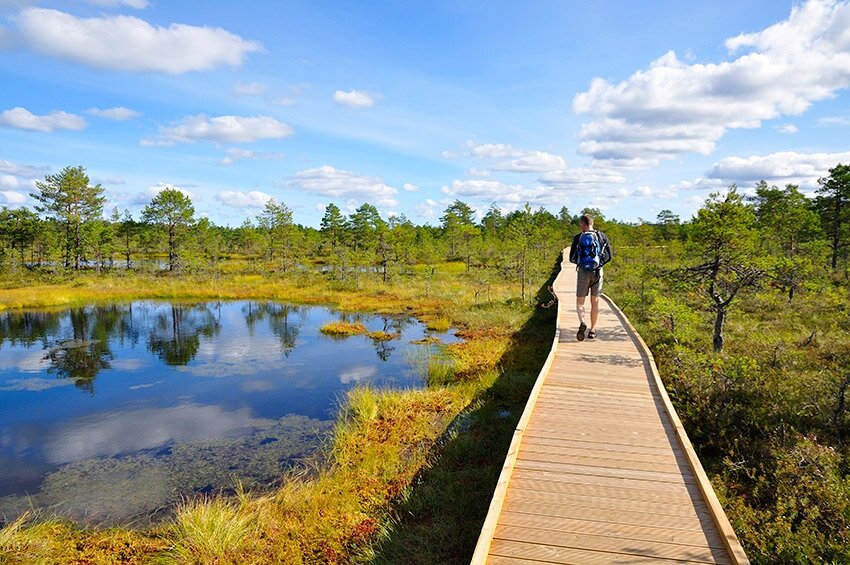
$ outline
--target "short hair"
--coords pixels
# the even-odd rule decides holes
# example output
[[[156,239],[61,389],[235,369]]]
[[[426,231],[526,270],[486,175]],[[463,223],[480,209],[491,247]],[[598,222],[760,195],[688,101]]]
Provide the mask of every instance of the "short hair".
[[[585,213],[579,219],[580,223],[588,226],[592,226],[594,222],[593,217],[592,215]]]

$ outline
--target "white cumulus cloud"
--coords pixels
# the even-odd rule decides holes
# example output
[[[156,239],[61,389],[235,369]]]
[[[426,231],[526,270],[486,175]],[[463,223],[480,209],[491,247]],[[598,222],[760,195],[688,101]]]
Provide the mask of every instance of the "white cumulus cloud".
[[[763,180],[770,184],[784,185],[791,183],[804,188],[813,189],[818,187],[817,179],[828,176],[828,171],[839,163],[850,163],[850,151],[835,153],[803,153],[787,151],[746,157],[726,157],[717,162],[706,174],[707,178],[727,184],[737,184],[745,188]]]
[[[185,187],[162,182],[160,182],[155,185],[150,187],[141,195],[137,198],[135,203],[140,204],[147,204],[161,192],[166,189],[177,190],[186,196],[194,202],[196,195]]]
[[[23,165],[4,160],[0,160],[0,172],[21,177],[31,178],[42,177],[48,173],[50,169],[49,167],[43,167],[28,165]]]
[[[335,102],[340,105],[355,109],[368,108],[374,106],[375,101],[373,96],[367,92],[355,90],[347,91],[337,90],[333,97]]]
[[[517,204],[527,202],[537,202],[541,195],[541,189],[530,189],[522,185],[509,185],[494,179],[469,179],[465,180],[454,180],[451,185],[442,186],[442,192],[449,196],[463,199],[467,198],[481,202],[505,204]]]
[[[242,38],[221,28],[201,27],[175,23],[167,27],[154,26],[140,18],[129,16],[108,16],[93,18],[80,18],[57,10],[32,7],[23,10],[15,19],[21,41],[33,50],[51,56],[98,68],[129,71],[156,72],[171,74],[208,70],[222,65],[237,66],[242,64],[247,54],[263,50],[262,44]],[[137,1],[130,5],[143,3]]]
[[[539,181],[545,185],[561,189],[570,190],[585,190],[597,188],[603,188],[612,185],[621,184],[626,181],[625,177],[618,172],[608,169],[598,168],[600,169],[575,168],[551,172],[541,175]]]
[[[561,156],[550,153],[539,151],[531,151],[517,158],[497,163],[493,165],[493,170],[499,171],[524,173],[535,172],[544,172],[561,170],[566,167],[566,162]]]
[[[793,7],[788,19],[756,33],[744,34],[727,40],[726,47],[733,59],[718,63],[686,64],[671,51],[617,85],[596,77],[587,91],[574,96],[573,107],[575,113],[592,115],[592,121],[582,127],[579,152],[612,165],[623,165],[634,168],[647,168],[678,155],[692,152],[708,154],[714,151],[716,141],[730,129],[759,127],[764,120],[801,114],[815,102],[828,98],[850,85],[850,34],[850,2],[835,0],[812,0]]]
[[[170,146],[179,143],[191,143],[204,140],[219,143],[244,143],[267,139],[278,139],[292,135],[295,131],[288,125],[268,116],[257,116],[249,117],[228,115],[209,118],[204,114],[193,116],[188,116],[172,127],[160,127],[159,136],[154,139],[142,139],[142,145]]]
[[[258,82],[248,83],[237,82],[234,86],[234,91],[236,94],[244,96],[257,95],[264,93],[267,89],[266,85]]]
[[[829,117],[820,118],[816,121],[819,126],[850,126],[850,117],[840,116],[831,116]]]
[[[340,170],[328,165],[301,171],[294,176],[284,180],[282,184],[286,187],[334,199],[365,200],[384,207],[392,207],[398,204],[396,197],[398,190],[385,184],[380,177],[375,177],[359,175],[350,171]]]
[[[220,160],[220,164],[225,165],[231,165],[240,160],[246,159],[253,160],[278,160],[283,159],[283,154],[276,152],[255,152],[239,148],[231,148],[226,151],[226,155]]]
[[[475,157],[489,159],[517,157],[521,157],[525,154],[524,150],[516,148],[508,144],[493,144],[471,145],[470,154]]]
[[[228,206],[243,208],[261,208],[265,206],[268,201],[272,199],[272,196],[259,191],[244,192],[240,191],[221,191],[216,195],[216,199]]]
[[[2,190],[0,193],[4,199],[6,204],[17,205],[21,205],[26,204],[27,198],[24,194],[11,190]]]
[[[114,107],[106,109],[91,108],[85,112],[90,115],[111,120],[120,121],[126,121],[135,118],[140,114],[136,111],[125,107]]]
[[[62,111],[54,111],[46,115],[35,115],[21,106],[3,111],[0,115],[0,125],[20,129],[44,132],[50,132],[61,129],[76,130],[82,130],[87,126],[86,121],[80,116]]]
[[[523,173],[540,173],[560,170],[566,167],[567,163],[562,156],[542,151],[531,151],[514,147],[509,144],[476,144],[468,142],[466,151],[459,153],[448,151],[442,153],[443,158],[472,157],[490,163],[492,171]],[[478,173],[474,176],[487,176],[484,174]]]
[[[145,9],[150,3],[146,0],[85,0],[89,3],[106,7],[125,6],[137,9]]]
[[[21,185],[20,180],[16,176],[12,175],[0,175],[0,188],[9,189],[18,189]]]

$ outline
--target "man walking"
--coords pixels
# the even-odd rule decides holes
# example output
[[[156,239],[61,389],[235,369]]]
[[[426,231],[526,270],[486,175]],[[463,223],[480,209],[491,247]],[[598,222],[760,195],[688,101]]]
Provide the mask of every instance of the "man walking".
[[[599,297],[602,291],[603,283],[603,265],[610,261],[613,255],[609,240],[604,233],[593,228],[593,217],[589,214],[583,214],[579,221],[581,232],[575,235],[572,241],[569,254],[569,262],[577,264],[576,309],[580,324],[576,337],[578,341],[582,341],[586,338],[591,340],[596,338],[595,326],[597,322],[599,309]],[[590,328],[588,332],[586,320],[585,303],[588,294],[590,294]]]

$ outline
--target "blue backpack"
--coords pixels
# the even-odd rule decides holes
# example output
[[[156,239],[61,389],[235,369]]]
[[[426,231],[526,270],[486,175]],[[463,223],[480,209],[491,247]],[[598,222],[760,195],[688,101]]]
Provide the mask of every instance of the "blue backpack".
[[[578,251],[577,264],[581,269],[589,271],[596,271],[601,265],[601,248],[598,236],[595,231],[588,231],[582,233],[579,238],[578,245]]]

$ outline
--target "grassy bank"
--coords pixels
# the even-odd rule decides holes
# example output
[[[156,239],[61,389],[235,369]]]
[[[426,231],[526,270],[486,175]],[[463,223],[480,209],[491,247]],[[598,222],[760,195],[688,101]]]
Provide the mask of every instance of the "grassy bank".
[[[452,324],[466,341],[447,347],[444,356],[431,366],[426,390],[390,392],[357,388],[346,400],[321,461],[291,473],[277,492],[263,495],[241,492],[237,497],[186,501],[169,523],[146,530],[92,529],[44,516],[28,515],[0,530],[0,563],[316,563],[389,562],[460,563],[469,561],[508,444],[525,399],[551,343],[554,312],[518,302],[516,285],[493,283],[487,290],[487,300],[480,299],[462,265],[444,264],[428,280],[412,277],[388,286],[366,276],[339,286],[314,274],[283,278],[237,273],[213,279],[188,276],[178,278],[155,275],[80,275],[67,280],[45,279],[24,289],[9,283],[0,293],[0,309],[63,307],[97,302],[145,299],[204,300],[231,299],[269,299],[308,304],[328,304],[347,311],[413,314],[438,328]]]

